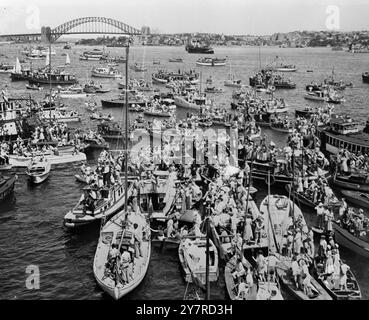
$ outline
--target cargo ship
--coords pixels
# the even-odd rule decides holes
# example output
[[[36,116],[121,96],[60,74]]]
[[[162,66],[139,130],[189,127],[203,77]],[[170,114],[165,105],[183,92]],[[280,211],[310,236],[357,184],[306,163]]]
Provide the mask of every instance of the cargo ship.
[[[185,48],[188,53],[207,54],[214,54],[214,50],[210,46],[201,44],[199,41],[192,41],[188,43]]]

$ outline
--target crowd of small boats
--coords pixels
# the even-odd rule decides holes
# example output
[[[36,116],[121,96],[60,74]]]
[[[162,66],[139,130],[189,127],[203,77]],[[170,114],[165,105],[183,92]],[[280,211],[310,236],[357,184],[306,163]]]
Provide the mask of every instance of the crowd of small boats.
[[[361,299],[361,291],[355,273],[340,255],[340,246],[369,258],[369,221],[363,210],[369,203],[369,123],[365,128],[348,116],[334,113],[330,103],[343,103],[342,91],[353,84],[334,81],[333,76],[321,84],[313,83],[306,86],[306,99],[326,103],[295,111],[295,119],[288,114],[289,107],[286,101],[275,94],[275,89],[294,89],[297,85],[290,79],[285,79],[279,72],[297,72],[297,67],[277,59],[249,79],[251,88],[247,87],[230,72],[223,85],[233,88],[229,109],[217,106],[216,95],[224,90],[214,86],[212,78],[207,78],[205,90],[201,89],[201,75],[194,70],[173,72],[161,69],[151,75],[152,84],[143,78],[117,84],[123,90],[117,98],[101,99],[102,108],[123,107],[128,96],[127,112],[136,114],[135,120],[130,120],[126,136],[121,123],[115,122],[112,114],[103,114],[96,102],[86,102],[90,120],[98,120],[97,131],[68,128],[67,122],[81,122],[81,112],[57,103],[57,99],[84,98],[91,95],[109,92],[110,88],[91,81],[80,87],[75,76],[49,65],[39,71],[27,71],[21,68],[18,60],[11,74],[12,80],[28,80],[27,90],[43,90],[42,85],[59,85],[42,100],[8,98],[3,94],[0,111],[0,170],[7,173],[0,178],[0,202],[13,194],[17,176],[14,169],[23,170],[33,184],[43,184],[59,164],[82,163],[80,170],[75,173],[76,183],[81,183],[81,196],[63,217],[65,228],[78,230],[94,224],[100,226],[99,237],[93,261],[93,273],[99,288],[115,299],[120,299],[133,290],[142,282],[148,269],[153,245],[176,247],[184,281],[195,287],[200,299],[210,283],[224,277],[229,298],[233,300],[282,300],[287,298],[285,292],[300,300]],[[176,138],[188,138],[198,160],[205,153],[207,161],[201,164],[181,153],[178,163],[178,150],[168,132],[174,132]],[[206,134],[200,138],[198,134],[201,128],[220,128],[239,133],[233,146],[229,135],[212,142]],[[94,77],[115,79],[122,77],[116,66],[95,65],[90,74]],[[129,140],[144,131],[149,133],[148,144],[138,150],[128,150]],[[266,127],[286,137],[285,147],[279,148],[261,132]],[[203,57],[197,60],[196,65],[206,67],[225,66],[226,59]],[[80,54],[81,61],[98,61],[106,59],[103,51],[93,50]],[[86,153],[90,149],[101,150],[96,165],[88,165]],[[126,150],[110,150],[106,140],[124,140]],[[268,193],[259,206],[254,201],[260,185],[268,187]],[[190,43],[185,50],[210,54],[213,49]],[[270,185],[283,185],[286,194],[271,194]],[[144,64],[134,63],[130,68],[137,73],[148,71]],[[160,151],[154,148],[154,135],[162,137]],[[185,110],[187,116],[177,119],[177,109]],[[168,62],[181,63],[183,58],[171,57]],[[236,162],[231,155],[232,145],[237,153]],[[307,214],[315,214],[317,219],[304,219]],[[218,155],[210,160],[213,148]],[[171,89],[165,93],[156,87]],[[347,202],[354,204],[362,208],[350,207]],[[229,151],[222,155],[222,147]]]

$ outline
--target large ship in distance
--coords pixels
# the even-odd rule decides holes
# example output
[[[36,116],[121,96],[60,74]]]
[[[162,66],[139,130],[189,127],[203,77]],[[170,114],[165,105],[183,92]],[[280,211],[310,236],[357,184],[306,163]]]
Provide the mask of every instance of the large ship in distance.
[[[210,46],[202,44],[197,40],[192,40],[190,41],[189,41],[185,48],[188,53],[209,54],[214,54],[214,50]]]

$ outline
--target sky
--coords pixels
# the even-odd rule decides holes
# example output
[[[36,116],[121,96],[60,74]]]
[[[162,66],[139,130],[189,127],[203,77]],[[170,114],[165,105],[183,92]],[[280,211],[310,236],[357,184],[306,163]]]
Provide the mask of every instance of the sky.
[[[121,21],[139,29],[143,26],[149,26],[152,30],[164,33],[204,32],[209,33],[267,35],[277,32],[286,32],[298,30],[339,30],[343,31],[364,30],[369,30],[369,0],[364,0],[0,0],[0,34],[19,33],[39,33],[41,26],[55,27],[60,24],[79,17],[94,16],[108,17]]]

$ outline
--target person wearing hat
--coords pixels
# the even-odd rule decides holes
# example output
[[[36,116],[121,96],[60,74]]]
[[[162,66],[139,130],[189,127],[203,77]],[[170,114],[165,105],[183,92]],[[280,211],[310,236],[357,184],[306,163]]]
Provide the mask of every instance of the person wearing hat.
[[[254,231],[255,237],[255,242],[257,245],[260,244],[262,237],[262,231],[264,228],[263,217],[259,215],[256,219],[255,222],[255,227]]]

